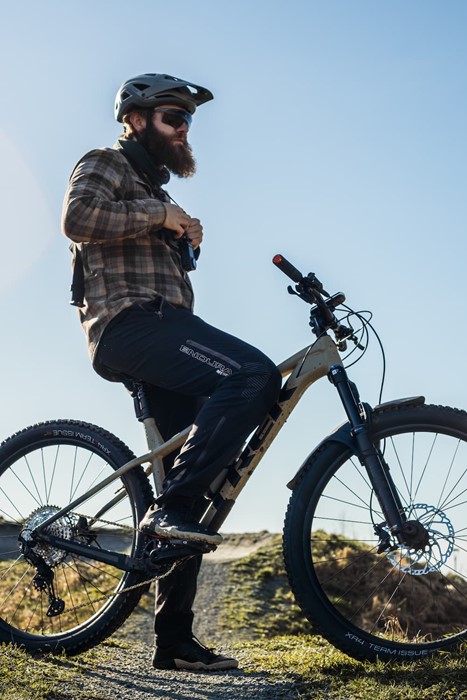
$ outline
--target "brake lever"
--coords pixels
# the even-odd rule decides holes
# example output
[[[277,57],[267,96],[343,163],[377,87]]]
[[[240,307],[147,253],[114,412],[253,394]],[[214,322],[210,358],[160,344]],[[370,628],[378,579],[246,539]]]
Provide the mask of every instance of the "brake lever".
[[[296,285],[295,289],[290,285],[288,285],[287,290],[289,294],[297,296],[301,299],[307,303],[312,304],[316,304],[316,298],[314,294],[313,294],[311,290],[306,290],[300,289],[300,285]]]
[[[313,272],[310,272],[303,278],[302,283],[305,287],[311,288],[312,291],[316,291],[320,294],[325,295],[323,296],[328,297],[332,296],[323,288],[323,285]]]

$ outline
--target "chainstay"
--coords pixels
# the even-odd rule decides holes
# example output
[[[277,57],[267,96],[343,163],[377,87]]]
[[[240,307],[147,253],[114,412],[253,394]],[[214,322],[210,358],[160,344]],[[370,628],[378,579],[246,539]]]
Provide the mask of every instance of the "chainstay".
[[[87,607],[112,599],[136,589],[149,585],[170,575],[182,561],[181,559],[178,563],[177,560],[167,571],[162,574],[157,575],[151,578],[124,588],[120,591],[104,592],[100,597],[65,610],[61,614],[61,616],[72,613]],[[133,533],[138,532],[144,534],[142,530],[138,528],[131,527],[127,525],[120,524],[100,518],[92,518],[93,523],[97,522],[117,527],[122,530],[126,530]],[[90,519],[88,516],[72,511],[66,515],[72,515],[85,518],[86,520]]]

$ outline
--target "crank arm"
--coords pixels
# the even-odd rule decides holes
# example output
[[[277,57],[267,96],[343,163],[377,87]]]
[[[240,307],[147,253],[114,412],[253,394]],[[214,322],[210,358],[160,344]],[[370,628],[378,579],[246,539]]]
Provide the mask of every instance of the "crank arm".
[[[157,562],[162,562],[179,559],[187,557],[195,556],[207,553],[216,549],[216,545],[201,542],[173,539],[169,539],[169,547],[162,549],[154,549],[151,553],[153,560]]]

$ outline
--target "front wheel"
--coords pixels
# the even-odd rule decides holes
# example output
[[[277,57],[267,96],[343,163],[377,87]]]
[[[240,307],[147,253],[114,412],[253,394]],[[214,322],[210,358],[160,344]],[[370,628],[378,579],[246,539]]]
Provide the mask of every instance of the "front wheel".
[[[420,522],[428,535],[426,543],[417,549],[401,545],[388,530],[365,469],[348,446],[337,442],[328,441],[311,456],[291,496],[284,527],[284,553],[288,577],[297,602],[318,631],[337,647],[357,659],[405,660],[422,658],[437,652],[455,650],[467,637],[467,413],[451,408],[424,405],[420,406],[391,406],[373,413],[371,431],[373,440],[383,452],[408,520]]]
[[[93,425],[76,421],[51,421],[28,428],[8,439],[0,447],[0,642],[19,644],[29,651],[48,651],[74,654],[92,647],[119,627],[136,605],[143,591],[144,574],[129,573],[90,558],[77,556],[41,541],[30,540],[30,533],[50,516],[92,488],[134,457],[131,451],[115,436]],[[139,557],[144,553],[145,539],[136,527],[152,501],[152,490],[141,466],[129,471],[87,500],[74,512],[67,513],[47,527],[49,534],[91,546]]]

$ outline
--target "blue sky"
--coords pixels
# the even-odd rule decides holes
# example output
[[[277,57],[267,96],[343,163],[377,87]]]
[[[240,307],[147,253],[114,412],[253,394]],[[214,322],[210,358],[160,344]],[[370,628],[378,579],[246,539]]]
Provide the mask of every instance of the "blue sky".
[[[173,180],[169,188],[176,201],[205,224],[205,241],[198,270],[193,275],[198,313],[210,322],[259,346],[278,363],[310,340],[306,307],[286,293],[287,281],[269,262],[280,251],[305,272],[313,270],[331,291],[344,291],[351,307],[372,309],[389,363],[384,399],[424,393],[431,402],[467,407],[463,365],[467,336],[464,311],[466,246],[465,242],[467,5],[460,0],[350,1],[204,0],[178,2],[101,0],[26,2],[3,7],[0,40],[3,96],[0,117],[0,192],[3,221],[3,248],[0,264],[0,312],[2,321],[0,434],[3,438],[27,425],[50,418],[77,418],[94,422],[119,435],[136,452],[144,449],[142,428],[133,417],[131,401],[122,387],[104,382],[91,370],[81,329],[69,302],[70,262],[66,239],[60,234],[60,212],[67,180],[76,161],[89,149],[113,144],[120,132],[112,117],[115,92],[125,79],[142,72],[167,72],[210,87],[216,99],[197,111],[190,136],[199,167],[194,180]],[[225,531],[280,530],[288,494],[285,485],[315,444],[344,417],[331,387],[325,380],[312,388],[291,418],[248,485],[225,526]],[[376,403],[382,366],[375,341],[366,356],[351,372],[365,400]]]

